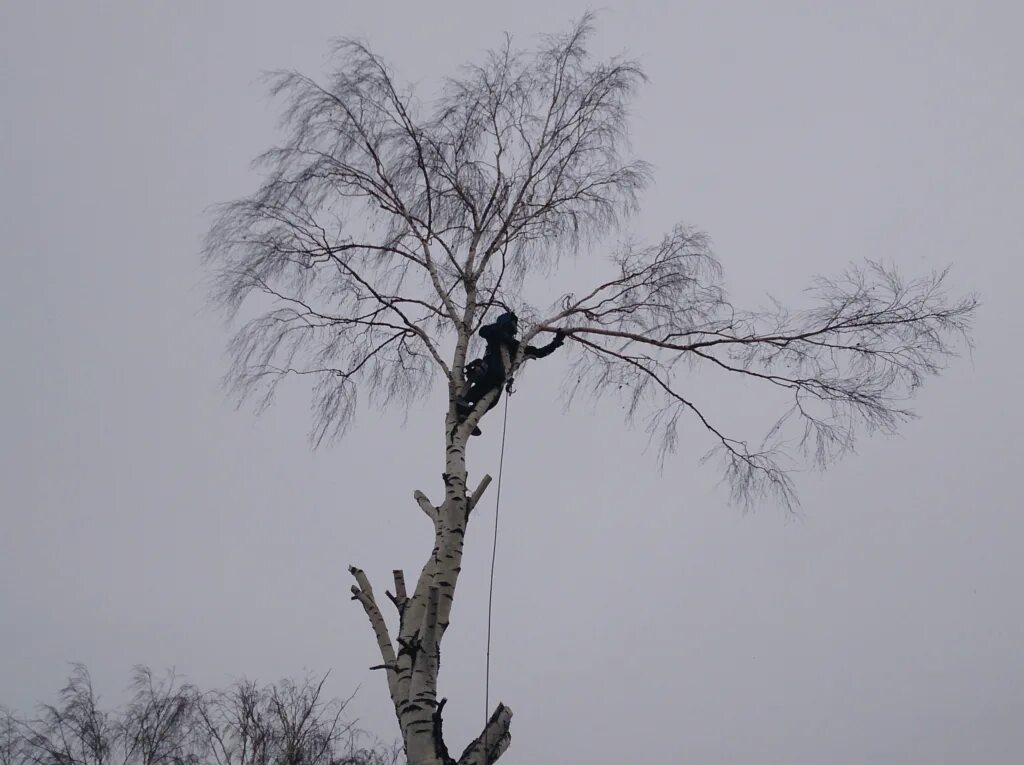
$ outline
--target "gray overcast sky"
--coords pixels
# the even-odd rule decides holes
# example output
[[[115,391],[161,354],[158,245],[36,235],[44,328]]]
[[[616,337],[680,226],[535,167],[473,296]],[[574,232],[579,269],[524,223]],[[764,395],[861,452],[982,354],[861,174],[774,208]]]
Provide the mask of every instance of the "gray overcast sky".
[[[800,475],[801,516],[767,506],[748,516],[728,507],[712,466],[697,465],[709,442],[695,429],[661,475],[641,433],[625,430],[614,407],[563,411],[558,392],[565,359],[534,366],[513,398],[498,568],[493,688],[516,711],[508,762],[905,763],[1009,762],[1024,749],[1020,375],[1024,55],[1018,39],[1024,13],[1016,2],[699,2],[606,3],[593,48],[639,56],[652,80],[636,102],[634,142],[658,173],[633,230],[652,239],[681,218],[711,233],[737,303],[759,303],[767,292],[796,302],[809,278],[866,257],[886,259],[913,273],[953,264],[952,285],[982,294],[974,354],[929,384],[915,405],[922,417],[896,438],[861,441],[859,452],[825,475]],[[54,697],[73,660],[87,662],[103,695],[116,701],[134,663],[176,668],[204,687],[244,675],[267,681],[330,668],[338,695],[362,686],[351,707],[363,726],[390,740],[396,731],[364,616],[348,599],[346,563],[359,563],[382,588],[393,566],[417,571],[429,547],[429,526],[411,499],[412,489],[439,490],[439,393],[408,415],[367,413],[341,445],[313,453],[307,448],[308,402],[297,385],[262,419],[233,409],[219,388],[226,332],[207,308],[197,253],[208,206],[253,189],[249,160],[274,142],[276,113],[257,76],[278,67],[321,73],[330,36],[360,35],[424,90],[510,33],[525,46],[537,32],[564,31],[584,3],[523,0],[515,3],[23,2],[0,6],[2,54],[2,396],[0,400],[0,702],[22,710]],[[482,514],[471,530],[442,678],[453,748],[477,733],[483,716],[483,638],[491,515]],[[748,388],[716,389],[695,380],[695,394],[737,428],[759,409]],[[498,424],[492,420],[471,461],[477,473],[496,468]]]

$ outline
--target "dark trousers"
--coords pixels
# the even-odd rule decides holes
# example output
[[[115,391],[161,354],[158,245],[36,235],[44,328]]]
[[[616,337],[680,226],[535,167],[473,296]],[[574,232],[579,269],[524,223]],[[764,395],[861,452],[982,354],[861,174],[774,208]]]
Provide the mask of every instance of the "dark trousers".
[[[488,408],[492,408],[500,401],[502,387],[505,381],[503,371],[499,369],[494,371],[485,370],[481,376],[475,379],[463,397],[467,405],[465,415],[485,396],[497,388],[498,394]]]

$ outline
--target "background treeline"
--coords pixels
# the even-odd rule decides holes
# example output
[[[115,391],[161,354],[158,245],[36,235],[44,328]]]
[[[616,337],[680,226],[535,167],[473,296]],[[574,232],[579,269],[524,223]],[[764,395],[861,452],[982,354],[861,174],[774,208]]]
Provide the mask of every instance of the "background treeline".
[[[102,709],[86,668],[76,664],[56,703],[43,705],[26,718],[0,706],[0,765],[394,765],[399,762],[401,747],[381,745],[342,717],[347,700],[323,698],[324,678],[281,682],[262,687],[243,679],[222,690],[204,691],[182,681],[173,673],[157,678],[148,667],[135,668],[127,702],[118,709]]]

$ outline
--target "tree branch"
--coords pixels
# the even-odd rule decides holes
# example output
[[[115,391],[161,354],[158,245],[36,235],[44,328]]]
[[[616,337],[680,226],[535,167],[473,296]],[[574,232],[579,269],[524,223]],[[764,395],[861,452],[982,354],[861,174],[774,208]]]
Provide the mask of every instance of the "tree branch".
[[[349,566],[349,572],[356,580],[357,584],[351,587],[352,598],[359,601],[363,606],[377,641],[381,656],[384,661],[383,667],[387,668],[388,684],[393,702],[397,705],[398,701],[398,693],[396,672],[397,664],[395,652],[386,623],[377,605],[368,579],[362,570],[354,566]]]
[[[485,474],[478,485],[476,489],[468,499],[467,506],[467,516],[475,507],[492,481],[490,474]]]
[[[428,517],[435,523],[438,521],[438,511],[437,507],[433,505],[423,492],[416,490],[414,493],[414,498],[419,506]]]
[[[493,765],[508,748],[511,741],[510,726],[513,712],[503,704],[499,704],[491,716],[482,733],[468,745],[458,760],[458,765]]]

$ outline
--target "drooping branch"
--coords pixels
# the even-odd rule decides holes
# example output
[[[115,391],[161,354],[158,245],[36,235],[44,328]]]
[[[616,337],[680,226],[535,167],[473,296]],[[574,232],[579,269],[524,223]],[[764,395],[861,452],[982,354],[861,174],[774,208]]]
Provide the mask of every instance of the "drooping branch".
[[[808,292],[816,306],[793,312],[777,304],[766,312],[739,312],[728,303],[717,281],[719,270],[702,236],[679,228],[658,247],[628,253],[620,259],[620,273],[579,298],[567,296],[549,322],[569,321],[568,333],[583,352],[573,371],[578,387],[585,386],[596,394],[627,392],[629,418],[645,413],[649,430],[661,432],[662,455],[675,449],[679,417],[692,414],[718,443],[709,455],[718,454],[736,500],[744,502],[767,490],[789,505],[796,499],[784,463],[790,456],[784,447],[796,431],[797,449],[822,468],[853,447],[858,430],[890,432],[913,414],[905,402],[927,376],[937,374],[967,337],[977,301],[973,296],[951,301],[944,288],[946,271],[907,281],[892,269],[875,263],[851,269],[839,279],[818,279]],[[727,436],[678,387],[688,374],[737,376],[790,392],[791,403],[754,449],[743,439]]]
[[[660,430],[663,435],[662,454],[674,450],[679,417],[687,413],[694,415],[705,429],[716,439],[717,445],[707,456],[718,454],[723,458],[723,466],[735,500],[746,501],[758,493],[770,492],[785,504],[792,504],[796,498],[791,478],[778,462],[779,450],[768,448],[751,450],[747,442],[726,436],[698,406],[678,392],[669,367],[650,357],[627,355],[582,339],[577,341],[597,358],[591,365],[603,364],[609,381],[602,380],[601,385],[611,385],[610,379],[619,377],[625,368],[625,375],[633,379],[627,416],[632,417],[636,415],[647,393],[652,390],[666,399],[667,403],[660,405],[649,418],[648,429],[652,431]]]

